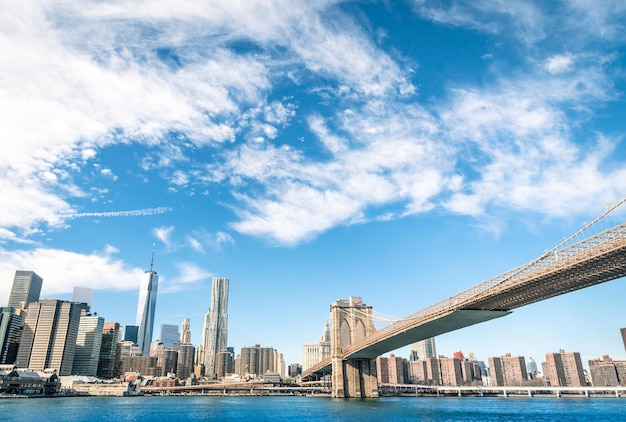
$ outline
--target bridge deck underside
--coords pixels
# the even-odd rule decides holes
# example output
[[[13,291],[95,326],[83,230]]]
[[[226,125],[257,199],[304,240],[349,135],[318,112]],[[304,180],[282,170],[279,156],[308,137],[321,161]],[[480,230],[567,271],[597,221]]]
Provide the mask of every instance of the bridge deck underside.
[[[503,284],[503,286],[494,288],[474,298],[467,304],[463,305],[462,309],[510,310],[552,297],[616,279],[626,276],[626,244],[618,247],[565,266],[548,271],[542,274],[537,274],[533,279],[524,279],[514,284]]]
[[[354,351],[346,350],[345,358],[374,358],[388,352],[418,341],[479,323],[484,322],[510,314],[510,312],[506,311],[466,310],[457,310],[449,314],[394,333],[376,342]]]

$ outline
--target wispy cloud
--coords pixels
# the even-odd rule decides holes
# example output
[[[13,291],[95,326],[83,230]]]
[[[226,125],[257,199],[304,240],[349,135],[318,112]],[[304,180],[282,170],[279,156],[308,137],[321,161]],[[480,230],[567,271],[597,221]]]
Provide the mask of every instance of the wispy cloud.
[[[161,214],[171,212],[173,208],[165,207],[159,207],[155,208],[149,208],[134,210],[123,211],[101,212],[92,212],[78,213],[63,215],[62,217],[70,219],[76,218],[95,217],[130,217],[149,216]]]
[[[189,262],[179,262],[174,265],[178,271],[177,275],[163,283],[160,293],[171,293],[179,291],[185,288],[189,285],[198,283],[211,278],[213,274],[193,263]]]

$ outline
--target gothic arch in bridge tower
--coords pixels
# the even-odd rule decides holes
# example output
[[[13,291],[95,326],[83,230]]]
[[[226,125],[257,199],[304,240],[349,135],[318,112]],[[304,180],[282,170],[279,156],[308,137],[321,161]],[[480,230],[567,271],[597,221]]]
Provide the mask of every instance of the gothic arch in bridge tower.
[[[376,331],[372,318],[372,307],[363,304],[360,297],[350,297],[349,300],[337,300],[331,306],[331,348],[332,370],[332,383],[333,397],[378,397],[375,359],[344,359],[344,350],[355,343]]]

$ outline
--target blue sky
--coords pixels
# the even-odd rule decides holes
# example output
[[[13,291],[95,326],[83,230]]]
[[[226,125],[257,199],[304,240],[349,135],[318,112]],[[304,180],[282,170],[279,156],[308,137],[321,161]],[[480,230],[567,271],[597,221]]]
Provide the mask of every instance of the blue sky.
[[[288,363],[300,361],[301,344],[318,341],[332,301],[358,295],[379,314],[400,318],[535,258],[626,196],[625,91],[626,4],[621,1],[518,2],[498,1],[203,1],[161,1],[83,1],[3,2],[0,20],[0,143],[0,303],[6,303],[15,269],[34,270],[44,278],[42,296],[69,299],[74,286],[95,287],[93,309],[108,320],[133,325],[141,273],[149,267],[153,243],[160,282],[155,327],[190,317],[193,343],[198,344],[209,303],[211,276],[230,277],[229,344],[237,349],[259,343],[279,349]],[[626,360],[618,329],[626,326],[623,308],[626,282],[619,280],[525,307],[504,318],[437,338],[438,353],[473,352],[482,360],[509,352],[542,361],[547,351],[580,351],[584,361],[607,353]]]

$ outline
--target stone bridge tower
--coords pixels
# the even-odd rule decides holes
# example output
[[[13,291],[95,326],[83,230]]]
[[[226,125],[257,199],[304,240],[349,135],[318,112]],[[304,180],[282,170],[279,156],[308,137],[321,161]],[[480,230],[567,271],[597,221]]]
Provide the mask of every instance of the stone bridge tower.
[[[361,297],[351,297],[347,300],[337,300],[331,306],[331,347],[332,369],[332,396],[340,398],[347,397],[357,397],[361,398],[378,397],[378,390],[376,368],[376,360],[368,358],[364,359],[344,359],[344,349],[376,331],[372,318],[372,307],[363,304]]]

